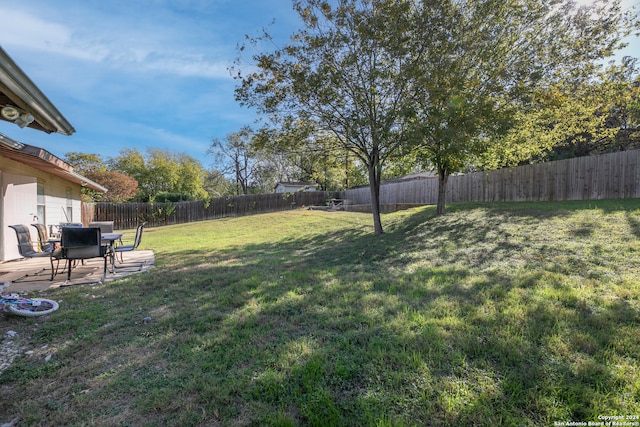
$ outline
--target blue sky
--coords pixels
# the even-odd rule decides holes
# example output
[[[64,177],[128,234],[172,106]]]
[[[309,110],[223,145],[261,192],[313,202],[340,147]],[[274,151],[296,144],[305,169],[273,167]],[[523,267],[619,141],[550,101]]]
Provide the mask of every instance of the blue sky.
[[[236,47],[246,34],[255,35],[265,26],[282,44],[300,26],[290,0],[30,0],[1,0],[0,5],[0,44],[77,130],[72,136],[44,133],[0,121],[0,132],[16,140],[41,147],[60,157],[71,151],[101,154],[104,158],[117,156],[122,148],[136,148],[143,152],[149,147],[190,154],[208,168],[214,160],[205,154],[213,137],[220,138],[254,122],[255,116],[250,110],[240,107],[234,99],[235,82],[227,71],[237,54]],[[626,54],[640,57],[640,43],[634,37]],[[624,8],[638,4],[640,0],[623,0]]]
[[[24,1],[2,0],[0,4],[0,45],[55,105],[77,131],[71,136],[47,134],[30,129],[21,129],[10,123],[0,122],[0,132],[19,141],[44,148],[60,157],[71,151],[100,154],[104,157],[115,157],[122,148],[136,148],[143,152],[149,147],[187,153],[209,167],[213,159],[205,155],[213,137],[221,138],[245,125],[251,125],[255,117],[250,110],[240,107],[234,100],[235,81],[229,75],[228,68],[237,55],[236,47],[246,34],[255,35],[266,25],[284,41],[298,26],[298,19],[289,0],[55,0],[34,0]]]

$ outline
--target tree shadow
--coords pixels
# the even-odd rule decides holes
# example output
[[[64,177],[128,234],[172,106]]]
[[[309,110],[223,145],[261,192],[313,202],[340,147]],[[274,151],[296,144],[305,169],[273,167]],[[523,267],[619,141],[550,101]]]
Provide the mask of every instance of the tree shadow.
[[[120,331],[137,331],[141,325],[95,325],[95,335],[107,339],[120,362],[103,369],[90,365],[105,384],[94,397],[114,386],[124,395],[131,392],[131,404],[145,423],[163,419],[185,424],[324,425],[384,424],[443,425],[548,424],[561,420],[588,421],[603,413],[623,413],[639,399],[632,394],[621,400],[616,392],[629,389],[636,379],[626,377],[619,371],[632,370],[640,363],[639,338],[633,332],[640,318],[636,304],[604,292],[588,294],[574,286],[567,273],[538,259],[545,249],[531,239],[501,234],[503,222],[522,224],[523,217],[535,221],[538,216],[483,208],[470,210],[460,207],[450,210],[451,215],[439,217],[429,208],[409,212],[396,220],[391,218],[385,235],[375,236],[354,229],[218,251],[186,249],[174,254],[154,270],[113,286],[104,292],[144,306],[154,320],[140,332],[124,335]],[[176,390],[196,410],[184,411],[173,404],[173,394],[162,389]],[[109,305],[109,310],[127,313],[131,304]],[[73,395],[77,385],[64,385],[58,394]],[[139,396],[137,382],[150,385],[152,389]],[[72,397],[64,404],[73,407]]]
[[[634,234],[636,238],[640,238],[640,210],[636,212],[635,216],[633,212],[626,212],[626,218],[629,225],[633,234]]]
[[[624,300],[596,306],[568,284],[555,269],[533,268],[518,276],[490,266],[511,260],[514,253],[539,250],[528,241],[496,237],[496,227],[505,220],[521,222],[525,214],[509,219],[496,215],[495,221],[477,221],[459,216],[437,217],[428,209],[407,215],[401,223],[389,226],[385,236],[371,236],[354,230],[289,241],[251,245],[242,250],[207,255],[230,266],[205,267],[197,273],[187,269],[181,278],[215,294],[223,313],[215,332],[215,347],[237,355],[251,349],[239,368],[232,358],[221,369],[234,379],[222,380],[222,386],[234,390],[223,402],[237,408],[238,401],[257,403],[296,422],[319,424],[330,419],[332,425],[345,425],[363,416],[368,424],[391,418],[399,423],[460,424],[488,425],[496,421],[548,423],[561,419],[592,420],[604,410],[616,412],[620,404],[609,392],[619,389],[620,379],[608,365],[614,360],[639,357],[621,348],[621,331],[633,327],[640,317],[636,308]],[[484,245],[482,259],[459,260],[461,251],[449,248],[439,252],[438,245],[467,246]],[[246,308],[260,300],[260,310],[253,312]],[[237,380],[251,370],[254,379]],[[411,263],[418,265],[407,272],[400,268]],[[263,279],[260,283],[251,280],[254,273]],[[216,283],[217,276],[224,277],[224,283]],[[421,258],[436,253],[437,259]]]

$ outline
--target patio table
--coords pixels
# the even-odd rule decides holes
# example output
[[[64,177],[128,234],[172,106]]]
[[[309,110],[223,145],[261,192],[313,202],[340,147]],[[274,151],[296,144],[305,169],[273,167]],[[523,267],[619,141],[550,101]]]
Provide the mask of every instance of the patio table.
[[[115,273],[115,255],[114,250],[115,242],[123,237],[123,233],[113,232],[111,233],[101,233],[101,239],[103,244],[105,243],[110,249],[111,254],[110,255],[111,273]]]
[[[102,242],[113,248],[116,240],[122,239],[123,233],[112,232],[114,233],[105,233],[101,234],[101,238]],[[48,242],[54,245],[59,245],[61,242],[61,237],[55,238],[48,238]]]
[[[101,242],[103,245],[108,247],[111,253],[109,257],[111,266],[111,273],[115,273],[115,264],[114,251],[113,251],[116,241],[121,239],[124,233],[115,232],[110,233],[101,233]],[[61,238],[57,237],[58,238],[51,238],[47,241],[56,248],[60,246]]]
[[[108,243],[112,248],[115,243],[115,241],[121,239],[123,235],[123,233],[114,232],[110,233],[103,233],[101,234],[101,238],[103,243],[108,242]]]

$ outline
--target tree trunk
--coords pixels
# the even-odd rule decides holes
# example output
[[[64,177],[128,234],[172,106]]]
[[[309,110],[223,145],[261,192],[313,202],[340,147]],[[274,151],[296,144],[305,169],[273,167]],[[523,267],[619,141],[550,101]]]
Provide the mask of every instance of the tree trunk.
[[[380,179],[379,162],[372,162],[368,166],[370,190],[371,196],[371,203],[374,225],[374,233],[377,235],[384,233],[381,222],[380,213]]]
[[[436,214],[440,215],[445,213],[446,189],[448,179],[449,175],[449,171],[446,169],[440,169],[439,167],[438,172],[439,177],[438,188],[438,192],[437,209]]]

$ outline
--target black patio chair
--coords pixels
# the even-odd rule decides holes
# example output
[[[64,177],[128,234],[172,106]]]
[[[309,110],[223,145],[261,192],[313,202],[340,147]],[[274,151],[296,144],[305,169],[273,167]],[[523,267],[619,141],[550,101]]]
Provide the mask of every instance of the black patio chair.
[[[112,221],[97,221],[93,222],[89,222],[88,227],[96,227],[100,228],[102,234],[103,233],[113,233],[114,229],[114,222]]]
[[[46,227],[44,224],[35,223],[37,224],[31,224],[32,228],[33,227],[37,230],[38,236],[38,242],[40,251],[44,252],[52,250],[52,244],[49,240],[49,238]]]
[[[48,249],[41,252],[34,250],[31,241],[31,236],[28,227],[25,225],[20,224],[16,225],[9,225],[9,227],[15,230],[18,243],[18,248],[20,255],[24,258],[34,258],[49,257],[52,271],[51,276],[51,281],[57,272],[58,266],[59,268],[60,253],[55,251],[52,247],[46,248]],[[54,271],[54,260],[58,261]],[[45,269],[43,269],[34,274],[37,275]],[[20,278],[29,277],[31,275],[26,275]]]
[[[100,228],[94,227],[90,228],[70,227],[63,227],[61,233],[61,238],[60,257],[66,260],[67,264],[67,280],[70,280],[71,272],[73,268],[73,261],[94,258],[104,258],[103,281],[106,276],[108,258],[114,256],[109,246],[103,246],[102,243]]]
[[[83,225],[82,223],[78,223],[66,222],[67,223],[61,222],[59,225],[60,228],[71,228],[69,227],[79,228],[83,227]]]
[[[143,222],[137,226],[135,238],[133,244],[116,246],[114,249],[116,256],[119,252],[120,256],[120,262],[123,263],[123,252],[133,251],[140,245],[143,233],[143,229],[147,222]],[[117,260],[117,255],[116,258]]]

